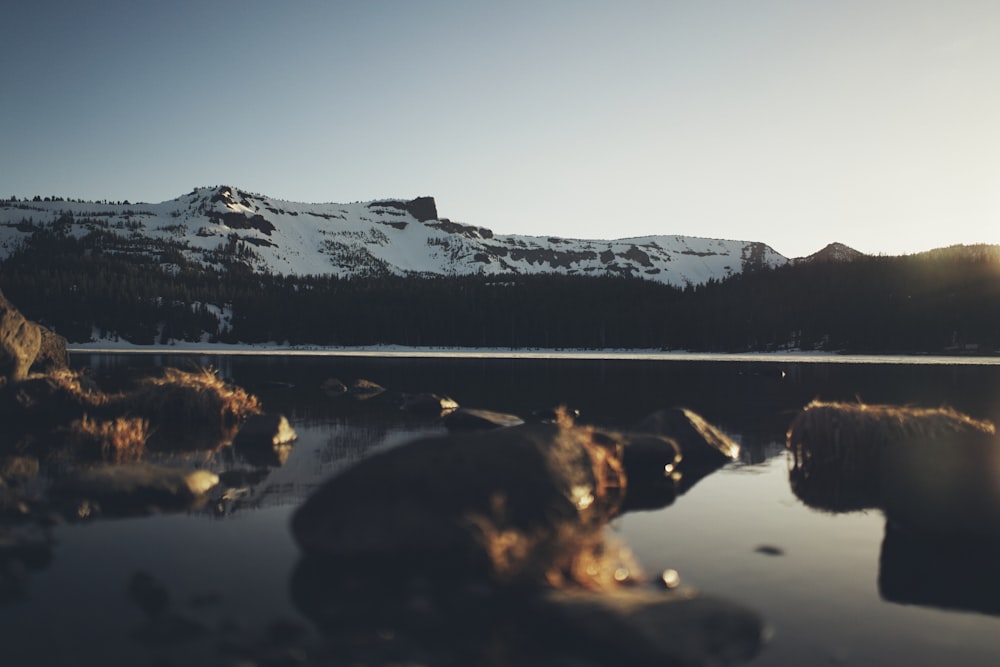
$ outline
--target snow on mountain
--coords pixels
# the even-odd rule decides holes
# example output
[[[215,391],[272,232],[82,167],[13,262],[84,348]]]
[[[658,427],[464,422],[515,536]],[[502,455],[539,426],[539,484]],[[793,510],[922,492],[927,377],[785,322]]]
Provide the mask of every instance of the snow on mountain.
[[[672,235],[606,240],[591,240],[496,234],[487,229],[439,218],[432,197],[337,204],[292,203],[246,192],[227,186],[196,188],[189,194],[157,204],[66,201],[61,199],[9,200],[0,202],[0,260],[27,244],[34,233],[44,229],[81,238],[94,234],[104,252],[143,253],[164,263],[185,262],[218,268],[240,262],[256,271],[287,275],[371,276],[388,273],[400,275],[511,275],[549,273],[576,275],[630,275],[677,286],[695,285],[751,269],[783,265],[790,261],[763,243]]]

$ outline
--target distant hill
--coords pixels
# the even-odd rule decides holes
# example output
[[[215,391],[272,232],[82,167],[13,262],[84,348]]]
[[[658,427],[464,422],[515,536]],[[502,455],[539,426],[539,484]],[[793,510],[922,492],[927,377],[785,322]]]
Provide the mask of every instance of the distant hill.
[[[834,242],[829,244],[820,250],[808,256],[794,259],[792,263],[827,262],[848,262],[853,261],[865,256],[863,253],[838,242]]]
[[[389,199],[347,204],[315,204],[281,201],[228,186],[196,188],[182,197],[156,204],[121,202],[88,202],[36,197],[31,200],[0,201],[0,260],[32,244],[35,233],[91,237],[90,251],[138,257],[165,265],[194,266],[217,269],[238,265],[269,275],[354,277],[436,275],[521,276],[547,274],[590,276],[632,276],[679,287],[697,285],[756,269],[783,266],[789,260],[761,242],[668,235],[609,240],[592,240],[494,234],[491,230],[439,217],[434,198]]]

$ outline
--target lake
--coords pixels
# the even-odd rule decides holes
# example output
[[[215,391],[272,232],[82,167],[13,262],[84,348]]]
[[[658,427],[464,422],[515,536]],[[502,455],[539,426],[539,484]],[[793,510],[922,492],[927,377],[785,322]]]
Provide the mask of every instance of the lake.
[[[648,573],[676,569],[684,585],[752,607],[766,619],[772,637],[750,665],[1000,665],[1000,573],[1000,561],[967,554],[942,554],[888,525],[881,511],[837,513],[806,507],[790,489],[784,437],[794,415],[813,399],[952,408],[1000,424],[1000,366],[988,360],[907,360],[700,357],[568,358],[424,358],[306,354],[72,354],[72,363],[108,376],[161,365],[210,366],[260,397],[267,411],[286,415],[300,437],[286,462],[249,479],[244,489],[194,512],[151,517],[59,523],[46,530],[44,542],[30,559],[0,560],[0,665],[89,665],[300,664],[322,640],[292,591],[299,554],[287,528],[292,511],[327,478],[375,451],[444,430],[439,420],[372,403],[356,403],[326,395],[320,387],[324,380],[367,378],[395,391],[445,393],[465,406],[522,414],[563,404],[580,410],[582,422],[623,429],[660,407],[684,406],[698,413],[742,445],[741,459],[708,476],[666,508],[625,514],[610,529],[630,546]],[[218,471],[241,469],[225,449],[194,463]],[[148,606],[156,601],[171,612],[152,622]]]

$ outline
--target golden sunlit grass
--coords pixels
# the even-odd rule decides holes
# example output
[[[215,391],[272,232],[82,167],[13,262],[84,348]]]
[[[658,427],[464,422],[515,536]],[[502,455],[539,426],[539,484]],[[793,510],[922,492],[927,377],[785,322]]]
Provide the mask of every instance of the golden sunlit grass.
[[[42,375],[57,391],[67,395],[73,396],[79,405],[89,408],[99,408],[108,404],[108,395],[93,387],[82,371],[67,369],[57,369]]]
[[[85,414],[82,419],[72,422],[65,431],[65,443],[78,457],[105,461],[113,463],[125,463],[136,462],[142,459],[150,432],[150,424],[146,419],[121,417],[110,420],[93,419]]]
[[[113,402],[125,412],[137,415],[147,419],[165,433],[173,434],[196,430],[203,436],[219,438],[231,436],[242,420],[249,416],[262,413],[258,399],[241,388],[229,385],[208,368],[194,373],[166,367],[161,375],[142,379],[132,391],[114,397]]]
[[[569,522],[562,522],[528,531],[512,526],[505,516],[504,497],[496,496],[491,516],[471,515],[468,520],[477,532],[476,536],[489,561],[493,578],[503,585],[548,586],[558,588],[574,585],[593,590],[609,590],[625,583],[642,581],[643,574],[630,550],[620,543],[607,539],[602,526],[590,526]]]
[[[32,375],[20,384],[4,387],[0,403],[5,427],[3,447],[15,450],[32,449],[40,456],[71,457],[120,463],[140,460],[148,444],[160,447],[186,449],[215,447],[230,440],[246,418],[262,412],[258,399],[241,388],[228,385],[211,370],[184,371],[166,367],[159,375],[143,378],[127,390],[111,393],[103,391],[84,372],[67,369]]]
[[[593,472],[593,485],[573,486],[567,490],[579,516],[573,521],[550,521],[529,529],[512,520],[507,509],[507,498],[497,493],[490,500],[490,512],[470,514],[466,517],[490,563],[492,575],[501,583],[560,587],[576,585],[595,590],[611,588],[642,577],[641,571],[630,551],[618,543],[609,541],[604,533],[606,523],[618,513],[624,498],[626,482],[622,462],[622,443],[613,436],[597,431],[593,427],[576,427],[567,412],[561,408],[556,414],[557,438],[573,444],[551,447],[549,454],[554,457],[559,451],[570,457],[582,450]],[[556,466],[574,466],[571,460],[561,461],[556,458]]]

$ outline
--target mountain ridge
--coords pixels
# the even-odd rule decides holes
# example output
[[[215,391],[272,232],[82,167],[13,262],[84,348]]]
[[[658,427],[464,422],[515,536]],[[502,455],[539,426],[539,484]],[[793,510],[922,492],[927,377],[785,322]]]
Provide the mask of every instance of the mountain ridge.
[[[164,264],[221,268],[238,264],[257,272],[294,276],[331,275],[345,278],[384,275],[467,275],[506,276],[543,274],[631,276],[679,287],[702,284],[747,271],[781,266],[791,261],[762,242],[706,238],[688,235],[652,235],[606,240],[503,234],[440,216],[434,197],[391,198],[345,204],[290,202],[222,185],[195,188],[188,194],[156,204],[40,198],[0,201],[0,261],[28,244],[35,232],[67,234],[80,238],[94,234],[105,251],[147,257]]]

